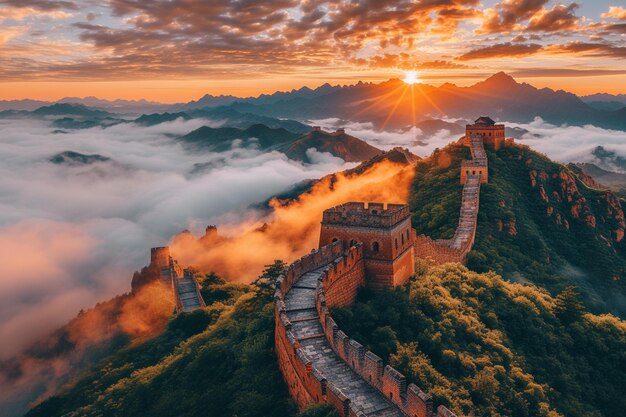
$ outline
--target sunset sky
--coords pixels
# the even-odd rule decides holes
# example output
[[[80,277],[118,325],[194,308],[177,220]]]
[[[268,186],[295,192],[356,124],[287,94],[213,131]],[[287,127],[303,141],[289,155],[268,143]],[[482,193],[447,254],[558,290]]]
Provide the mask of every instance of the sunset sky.
[[[249,0],[233,1],[201,0],[0,0],[0,99],[57,99],[67,96],[95,96],[103,98],[147,99],[166,102],[187,101],[207,93],[245,96],[324,84],[351,84],[359,81],[382,81],[414,69],[422,82],[438,85],[447,81],[466,86],[501,70],[538,87],[562,88],[583,95],[597,92],[626,93],[626,3],[622,0],[549,1],[545,0],[385,0],[341,1]]]

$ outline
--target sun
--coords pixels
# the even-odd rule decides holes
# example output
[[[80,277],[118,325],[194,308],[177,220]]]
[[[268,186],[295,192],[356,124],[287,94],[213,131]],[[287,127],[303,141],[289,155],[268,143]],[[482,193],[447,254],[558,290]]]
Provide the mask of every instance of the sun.
[[[418,73],[417,71],[408,71],[405,73],[405,77],[403,81],[408,84],[413,84],[417,83],[421,81],[419,78]]]

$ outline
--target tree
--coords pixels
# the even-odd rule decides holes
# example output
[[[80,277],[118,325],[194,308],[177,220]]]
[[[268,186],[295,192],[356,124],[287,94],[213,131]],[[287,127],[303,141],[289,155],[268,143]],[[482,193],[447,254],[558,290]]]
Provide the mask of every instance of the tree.
[[[580,297],[580,295],[575,286],[567,286],[555,299],[555,304],[554,313],[563,323],[568,324],[579,320],[582,318],[584,311],[584,307]]]
[[[254,285],[263,290],[274,290],[276,286],[276,282],[280,275],[284,273],[287,268],[287,264],[281,260],[275,260],[272,264],[266,265],[261,275],[254,281]]]

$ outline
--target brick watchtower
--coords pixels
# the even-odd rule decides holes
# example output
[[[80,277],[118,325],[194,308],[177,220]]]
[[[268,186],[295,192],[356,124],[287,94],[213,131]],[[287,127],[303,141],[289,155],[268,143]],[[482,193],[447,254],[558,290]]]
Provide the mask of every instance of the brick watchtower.
[[[505,139],[505,125],[501,124],[496,124],[489,116],[482,116],[475,120],[474,124],[470,124],[466,125],[466,133],[465,140],[468,145],[473,135],[480,135],[483,139],[484,144],[493,147],[493,149],[497,151],[504,145]]]
[[[399,204],[365,203],[349,202],[324,211],[321,229],[320,242],[320,247],[324,246],[338,240],[347,248],[359,242],[363,242],[365,275],[367,286],[374,289],[390,288],[394,286],[404,284],[414,273],[414,261],[413,238],[411,231],[410,213],[408,206]]]

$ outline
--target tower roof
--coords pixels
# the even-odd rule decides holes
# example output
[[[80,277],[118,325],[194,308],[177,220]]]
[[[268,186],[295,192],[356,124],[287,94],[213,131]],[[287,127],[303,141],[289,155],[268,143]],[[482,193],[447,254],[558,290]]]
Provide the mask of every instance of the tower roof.
[[[490,125],[495,125],[495,121],[490,118],[491,117],[486,116],[482,116],[475,120],[475,124]]]

